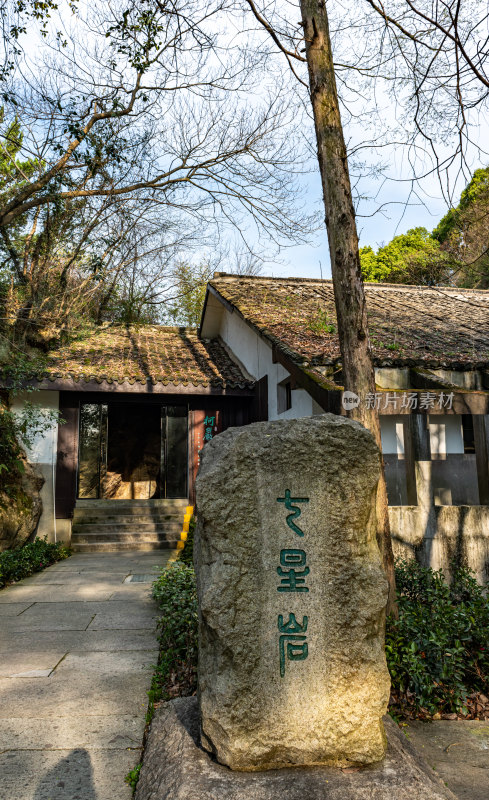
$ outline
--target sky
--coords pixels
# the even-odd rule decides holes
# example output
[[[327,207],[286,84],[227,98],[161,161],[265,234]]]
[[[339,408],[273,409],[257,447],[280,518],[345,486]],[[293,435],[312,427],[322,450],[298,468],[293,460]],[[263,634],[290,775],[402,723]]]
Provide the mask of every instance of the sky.
[[[402,178],[404,182],[390,180],[381,187],[372,180],[364,180],[361,186],[362,193],[376,198],[369,203],[363,203],[360,210],[372,215],[357,217],[360,246],[370,245],[375,249],[391,240],[395,235],[404,233],[410,228],[422,226],[430,230],[435,227],[448,208],[436,176],[426,179],[422,188],[422,201],[411,197],[408,204],[410,169],[401,152],[392,148],[383,151],[384,159],[389,165],[390,176]],[[263,274],[270,275],[318,278],[331,276],[326,228],[322,223],[320,229],[312,234],[310,243],[283,249],[277,260],[264,264]],[[319,170],[316,169],[301,178],[306,210],[319,210],[320,220],[324,218]],[[382,92],[382,88],[376,87],[376,95],[371,101],[382,106],[383,120],[386,128],[398,126],[399,121],[395,117],[395,111],[387,94]],[[375,138],[371,131],[365,130],[353,120],[346,132],[349,142],[362,144],[362,140]],[[474,126],[474,138],[480,142],[489,141],[488,123],[479,119]],[[486,162],[481,162],[481,155],[474,150],[470,166],[471,170],[489,164],[489,155]],[[466,182],[462,180],[457,187],[456,201]],[[382,202],[388,204],[381,213],[373,213]],[[80,0],[82,8],[87,0]]]
[[[369,245],[375,249],[388,242],[395,236],[415,227],[425,227],[429,230],[433,229],[447,210],[447,205],[441,196],[441,192],[437,179],[433,178],[425,186],[424,199],[426,206],[414,199],[406,206],[402,203],[406,200],[407,184],[393,184],[386,192],[386,198],[400,204],[393,205],[383,213],[379,213],[368,217],[357,217],[357,224],[360,246]],[[315,234],[313,243],[290,247],[282,252],[279,263],[267,264],[263,270],[263,274],[280,277],[331,278],[329,251],[325,225]],[[322,210],[321,186],[319,171],[303,180],[309,195],[315,198],[315,202],[309,203],[309,207],[318,207]]]

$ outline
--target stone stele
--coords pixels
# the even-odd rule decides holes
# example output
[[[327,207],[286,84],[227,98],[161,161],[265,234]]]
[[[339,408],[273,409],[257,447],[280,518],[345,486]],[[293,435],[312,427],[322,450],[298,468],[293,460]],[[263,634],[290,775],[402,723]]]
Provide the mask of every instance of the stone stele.
[[[386,741],[382,718],[386,711],[390,684],[385,660],[383,630],[387,588],[375,535],[375,495],[380,469],[379,451],[371,434],[358,423],[329,414],[309,418],[259,423],[226,431],[205,446],[197,481],[197,527],[195,539],[195,560],[199,606],[199,696],[203,746],[230,769],[247,771],[320,764],[344,767],[374,763],[384,757]]]

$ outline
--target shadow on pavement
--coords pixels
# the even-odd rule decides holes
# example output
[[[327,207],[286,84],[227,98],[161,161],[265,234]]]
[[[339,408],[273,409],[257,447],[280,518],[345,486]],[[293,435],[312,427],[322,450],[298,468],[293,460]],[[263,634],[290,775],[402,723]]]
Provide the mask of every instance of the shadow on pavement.
[[[90,755],[83,747],[72,750],[69,755],[61,759],[57,764],[44,774],[39,782],[32,800],[97,800],[97,795],[93,781],[93,770]]]

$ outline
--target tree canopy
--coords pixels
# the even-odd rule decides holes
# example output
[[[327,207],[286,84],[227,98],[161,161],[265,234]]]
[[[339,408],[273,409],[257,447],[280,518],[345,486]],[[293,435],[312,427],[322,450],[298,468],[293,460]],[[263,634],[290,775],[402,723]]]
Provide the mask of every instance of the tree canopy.
[[[360,249],[362,271],[365,281],[403,283],[421,285],[455,285],[468,288],[489,288],[489,167],[476,169],[470,181],[461,194],[459,204],[447,212],[431,233],[425,227],[417,227],[395,237],[387,244],[380,246],[376,253],[370,245]]]

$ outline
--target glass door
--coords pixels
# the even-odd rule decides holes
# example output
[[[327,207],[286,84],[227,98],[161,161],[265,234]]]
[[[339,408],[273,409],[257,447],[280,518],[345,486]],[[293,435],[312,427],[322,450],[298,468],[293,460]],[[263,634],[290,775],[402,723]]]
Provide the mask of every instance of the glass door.
[[[158,404],[114,403],[110,405],[97,403],[82,403],[80,408],[78,489],[77,498],[82,499],[101,499],[126,500],[164,498],[186,498],[188,491],[188,406],[162,406]]]
[[[162,406],[161,413],[161,431],[162,467],[161,498],[186,498],[188,494],[188,414],[187,407],[181,406]]]
[[[107,463],[107,434],[108,406],[104,404],[95,404],[83,403],[80,408],[79,449],[78,492],[77,496],[81,499],[98,499],[103,496],[101,488],[105,482]]]

